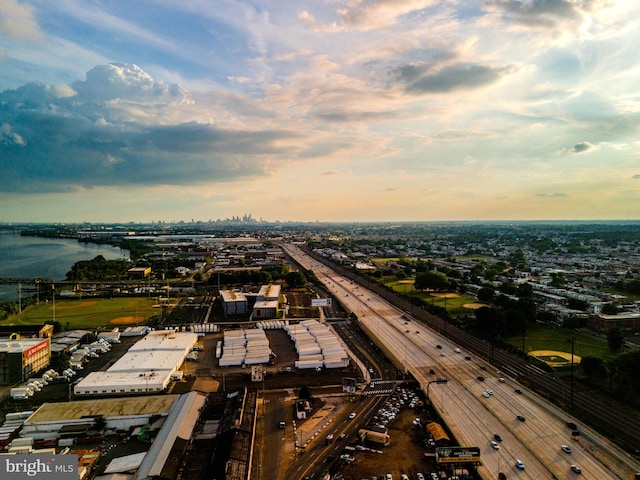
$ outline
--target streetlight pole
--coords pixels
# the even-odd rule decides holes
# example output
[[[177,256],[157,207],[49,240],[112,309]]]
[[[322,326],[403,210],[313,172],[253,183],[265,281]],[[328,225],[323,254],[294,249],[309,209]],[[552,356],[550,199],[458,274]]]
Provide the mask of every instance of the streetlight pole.
[[[444,384],[448,383],[448,379],[444,378],[437,378],[437,379],[427,382],[426,400],[430,405],[431,403],[429,396],[429,392],[430,386],[433,383],[440,384]]]

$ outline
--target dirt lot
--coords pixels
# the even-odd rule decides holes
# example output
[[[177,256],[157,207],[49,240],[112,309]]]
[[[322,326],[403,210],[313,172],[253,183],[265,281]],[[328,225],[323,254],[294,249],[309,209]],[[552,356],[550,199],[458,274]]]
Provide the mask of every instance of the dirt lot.
[[[424,459],[424,453],[426,449],[422,444],[425,434],[412,428],[412,422],[416,417],[420,417],[424,420],[430,417],[424,412],[420,412],[405,406],[400,412],[396,419],[388,425],[388,433],[391,438],[391,445],[381,448],[383,454],[356,451],[354,455],[355,461],[351,464],[345,466],[342,470],[342,474],[345,480],[354,480],[379,478],[387,473],[391,473],[394,479],[400,479],[401,473],[405,473],[415,480],[417,471],[428,475],[428,472],[437,472],[435,462]]]

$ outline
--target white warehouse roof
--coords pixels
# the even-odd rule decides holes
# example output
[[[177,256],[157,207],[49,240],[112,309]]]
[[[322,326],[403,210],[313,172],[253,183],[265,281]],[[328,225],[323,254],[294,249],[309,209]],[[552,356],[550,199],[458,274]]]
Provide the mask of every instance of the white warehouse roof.
[[[140,394],[148,392],[158,392],[164,390],[169,384],[171,380],[171,375],[175,370],[179,369],[190,351],[197,342],[198,336],[192,332],[177,332],[173,330],[151,331],[127,350],[128,351],[106,371],[100,372],[92,372],[74,386],[74,395],[107,395]]]

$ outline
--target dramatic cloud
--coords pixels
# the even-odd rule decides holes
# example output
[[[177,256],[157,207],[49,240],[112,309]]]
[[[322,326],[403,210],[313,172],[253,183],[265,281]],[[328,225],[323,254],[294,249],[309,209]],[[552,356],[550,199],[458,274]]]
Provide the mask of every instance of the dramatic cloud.
[[[628,178],[637,179],[637,155],[640,108],[637,92],[637,47],[640,40],[640,3],[603,0],[488,0],[480,2],[438,2],[434,0],[224,1],[167,1],[107,2],[96,0],[7,0],[0,3],[0,191],[2,220],[100,220],[131,213],[133,220],[226,217],[249,211],[262,218],[339,220],[589,218],[628,218]],[[384,191],[384,205],[374,201]]]
[[[406,14],[424,9],[436,3],[435,0],[348,0],[344,7],[337,11],[339,15],[345,24],[358,27],[364,29],[368,29],[391,25],[401,16]]]
[[[594,145],[586,141],[585,141],[574,145],[570,150],[570,153],[582,153],[594,148]]]
[[[575,1],[569,0],[494,0],[487,3],[485,7],[488,10],[492,10],[500,13],[506,21],[511,21],[532,27],[540,27],[545,28],[554,27],[561,23],[568,21],[576,21],[582,18],[583,10],[589,10],[590,6],[596,2],[592,0]]]
[[[117,64],[96,67],[88,73],[86,81],[73,83],[74,95],[70,95],[70,90],[33,84],[0,94],[1,112],[0,142],[4,146],[0,164],[3,174],[0,178],[0,191],[58,191],[75,187],[88,187],[100,185],[167,184],[177,185],[210,180],[220,181],[269,175],[269,160],[271,156],[285,153],[285,146],[277,146],[283,139],[296,137],[289,132],[265,130],[233,130],[195,121],[173,124],[157,124],[162,115],[153,117],[153,122],[134,110],[149,112],[175,108],[176,103],[188,111],[193,103],[188,92],[176,85],[169,86],[155,81],[137,66]],[[123,104],[130,113],[123,119]]]
[[[489,85],[498,81],[501,77],[509,72],[509,68],[498,68],[482,65],[454,65],[433,73],[421,76],[407,87],[407,91],[414,93],[444,93],[462,89],[471,89]]]

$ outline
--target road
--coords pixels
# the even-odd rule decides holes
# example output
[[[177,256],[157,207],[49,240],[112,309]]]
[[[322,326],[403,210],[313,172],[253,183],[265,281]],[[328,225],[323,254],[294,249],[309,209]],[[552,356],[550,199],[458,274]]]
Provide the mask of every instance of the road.
[[[429,392],[432,403],[461,445],[481,447],[482,464],[477,470],[484,479],[496,479],[500,471],[506,473],[508,478],[529,479],[627,479],[640,470],[640,463],[603,437],[588,428],[581,427],[581,436],[572,441],[571,432],[566,425],[567,421],[579,422],[482,360],[458,347],[405,312],[399,310],[372,292],[335,273],[332,269],[314,260],[292,244],[282,245],[286,252],[304,268],[312,270],[329,291],[346,309],[356,315],[362,328],[399,368],[410,372],[427,392],[428,383],[438,377],[448,378],[448,383],[432,385]],[[495,432],[503,437],[499,450],[494,450],[489,444]],[[576,464],[583,470],[580,476],[571,471],[570,464]],[[563,444],[569,444],[573,451],[570,455],[559,448]],[[524,470],[516,469],[515,460],[521,459],[525,466]],[[489,388],[494,391],[487,399],[481,394]],[[518,415],[525,416],[525,422],[516,419]],[[485,381],[479,381],[478,376],[483,376]],[[506,382],[497,381],[504,376]],[[523,394],[515,393],[518,388]]]

